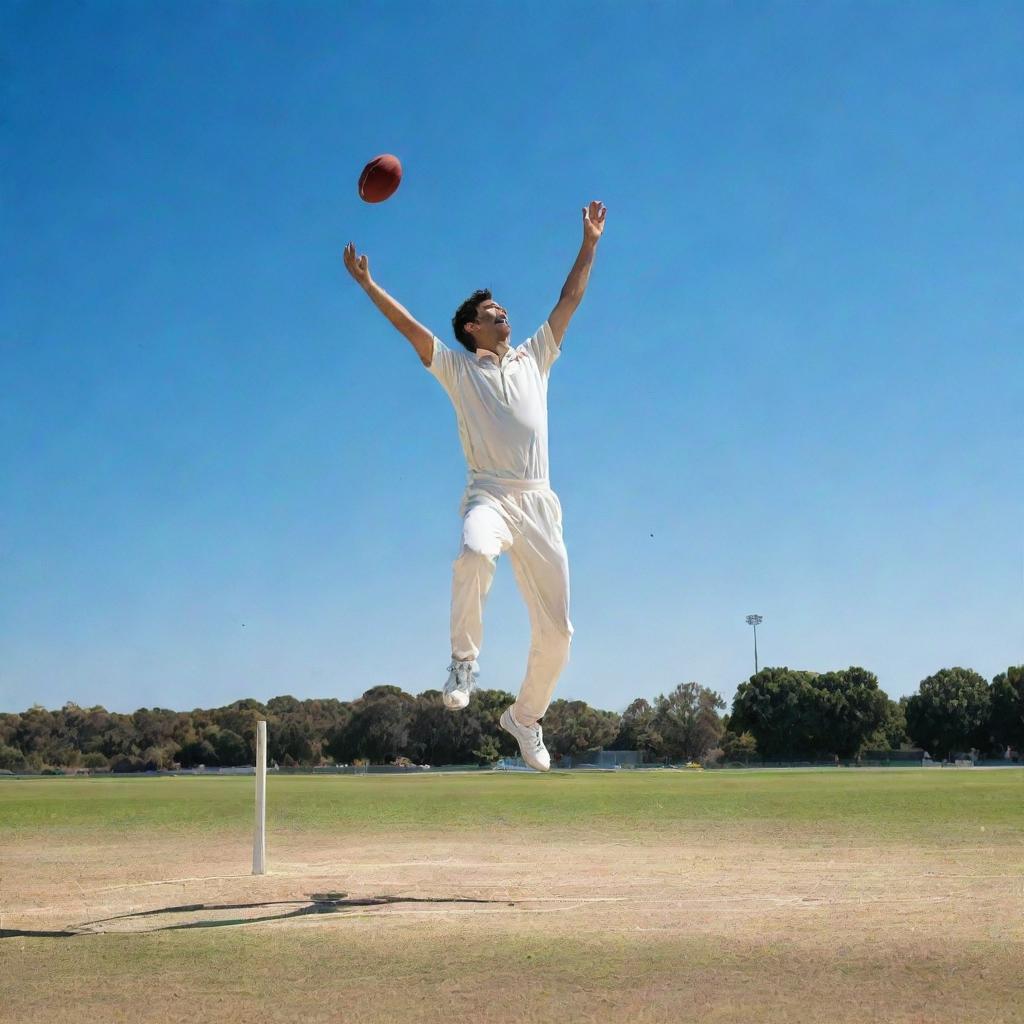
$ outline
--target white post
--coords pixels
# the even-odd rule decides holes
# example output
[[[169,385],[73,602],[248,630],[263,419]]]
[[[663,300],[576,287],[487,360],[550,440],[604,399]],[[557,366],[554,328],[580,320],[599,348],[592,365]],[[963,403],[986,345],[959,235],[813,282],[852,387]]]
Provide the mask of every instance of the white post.
[[[256,803],[252,874],[261,875],[266,874],[266,857],[265,824],[266,819],[267,727],[266,721],[259,721],[257,725],[256,748]]]

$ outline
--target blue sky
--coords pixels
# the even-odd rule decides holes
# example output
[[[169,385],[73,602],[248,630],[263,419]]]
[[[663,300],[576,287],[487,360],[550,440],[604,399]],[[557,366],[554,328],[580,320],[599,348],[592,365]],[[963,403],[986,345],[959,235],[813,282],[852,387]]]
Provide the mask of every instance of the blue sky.
[[[445,680],[449,587],[464,469],[446,396],[342,270],[341,248],[350,238],[368,253],[375,278],[444,338],[454,308],[474,287],[492,286],[522,341],[549,313],[579,245],[579,208],[592,197],[609,205],[608,224],[588,293],[553,373],[550,397],[552,478],[563,502],[573,577],[574,650],[557,694],[613,709],[695,679],[728,697],[753,668],[748,612],[761,613],[760,663],[822,670],[864,664],[895,698],[939,668],[961,663],[989,676],[1024,660],[1024,426],[1024,8],[1014,3],[488,3],[18,3],[4,4],[0,314],[0,511],[0,711],[65,703],[188,708],[283,693],[351,699],[378,682],[420,692]],[[487,613],[482,684],[517,690],[529,641],[526,615],[504,564]],[[406,171],[399,193],[379,207],[360,203],[354,186],[363,163],[381,151],[398,154]]]

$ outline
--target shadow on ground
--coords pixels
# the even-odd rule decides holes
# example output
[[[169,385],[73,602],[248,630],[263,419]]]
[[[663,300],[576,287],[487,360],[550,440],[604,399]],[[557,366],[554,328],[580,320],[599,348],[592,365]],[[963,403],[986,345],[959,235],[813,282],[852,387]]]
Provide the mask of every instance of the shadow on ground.
[[[149,934],[154,932],[223,927],[260,923],[278,922],[316,915],[345,913],[360,909],[400,904],[411,905],[446,904],[483,904],[515,906],[512,901],[459,897],[415,897],[386,895],[355,898],[343,893],[310,893],[305,899],[265,901],[242,903],[197,903],[158,908],[88,921],[59,930],[41,930],[0,928],[0,939],[21,938],[57,938],[62,939],[115,932],[122,934],[134,932]],[[148,927],[127,927],[130,925],[157,920],[163,916],[209,914],[226,912],[272,910],[272,913],[206,918],[202,920],[180,921]]]

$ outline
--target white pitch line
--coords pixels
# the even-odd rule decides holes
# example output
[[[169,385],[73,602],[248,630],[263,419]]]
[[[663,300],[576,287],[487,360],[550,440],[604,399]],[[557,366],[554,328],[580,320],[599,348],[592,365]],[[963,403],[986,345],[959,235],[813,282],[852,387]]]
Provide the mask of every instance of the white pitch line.
[[[215,876],[195,876],[153,881],[135,882],[83,890],[83,892],[94,893],[117,891],[128,889],[156,886],[175,885],[192,882],[220,881],[242,879],[249,879],[253,876],[247,872],[242,874],[238,874]]]

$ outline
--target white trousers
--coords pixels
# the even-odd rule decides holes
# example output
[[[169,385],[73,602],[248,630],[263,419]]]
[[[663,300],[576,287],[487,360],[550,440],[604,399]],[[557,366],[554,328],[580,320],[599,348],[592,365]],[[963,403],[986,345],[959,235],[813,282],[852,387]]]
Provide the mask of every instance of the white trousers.
[[[532,636],[526,671],[514,709],[515,718],[525,725],[533,725],[548,709],[558,678],[568,659],[573,628],[569,618],[569,578],[567,554],[562,535],[562,515],[559,500],[545,481],[498,481],[488,478],[471,481],[462,504],[463,523],[461,549],[453,568],[451,626],[453,658],[474,661],[480,653],[483,634],[483,610],[500,554],[507,552],[530,617]]]

